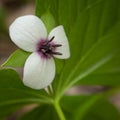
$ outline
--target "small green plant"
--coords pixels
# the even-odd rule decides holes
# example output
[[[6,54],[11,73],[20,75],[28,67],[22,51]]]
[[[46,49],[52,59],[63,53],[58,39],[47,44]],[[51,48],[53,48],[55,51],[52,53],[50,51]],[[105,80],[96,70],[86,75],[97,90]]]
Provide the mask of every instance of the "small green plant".
[[[24,67],[32,51],[31,50],[33,46],[27,47],[23,42],[17,43],[20,48],[19,44],[23,45],[24,47],[15,51],[2,66],[0,72],[0,117],[1,119],[17,110],[25,105],[36,104],[36,107],[32,110],[20,117],[19,120],[119,120],[120,116],[118,111],[114,105],[109,101],[109,97],[116,93],[119,89],[120,83],[120,16],[120,0],[44,0],[36,0],[36,18],[43,21],[49,34],[54,28],[60,28],[58,33],[49,37],[49,35],[47,37],[47,31],[45,34],[46,40],[44,40],[38,45],[43,46],[38,49],[40,56],[42,51],[43,55],[42,57],[38,57],[37,56],[38,62],[40,58],[39,64],[34,67],[34,70],[32,69],[24,71],[28,79],[23,78],[24,84],[16,71],[12,69],[4,68],[9,67],[15,68],[22,67],[26,70],[26,66]],[[79,85],[98,85],[109,86],[110,89],[97,94],[85,95],[69,95],[66,93],[69,89]],[[44,61],[41,60],[43,56],[44,59],[49,58],[53,61],[53,57],[59,58],[63,57],[64,60],[54,59],[56,65],[56,69],[53,69],[54,65],[54,62],[47,63],[47,69],[44,69]],[[36,62],[34,59],[37,55],[35,53],[31,58],[30,65],[32,65]],[[14,42],[12,35],[18,37],[19,35],[17,31],[13,31],[10,35]],[[36,34],[36,30],[32,27],[32,23],[29,29],[33,31],[32,38]],[[51,43],[59,37],[61,42]],[[41,29],[40,33],[43,39],[44,35],[43,29]],[[27,74],[31,74],[32,77],[28,77]],[[60,33],[61,28],[64,34]],[[25,34],[24,30],[21,36]],[[25,35],[29,37],[29,33]],[[12,31],[12,26],[9,30]],[[30,66],[28,64],[27,68]]]

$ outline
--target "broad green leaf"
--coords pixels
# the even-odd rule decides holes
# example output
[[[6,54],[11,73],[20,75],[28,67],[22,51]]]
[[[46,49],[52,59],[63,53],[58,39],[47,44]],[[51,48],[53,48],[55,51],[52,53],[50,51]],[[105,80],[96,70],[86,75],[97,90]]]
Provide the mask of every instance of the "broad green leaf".
[[[81,80],[76,83],[76,85],[79,84],[84,84],[87,85],[85,84],[90,85],[102,85],[106,86],[104,85],[109,86],[120,86],[120,73],[107,73],[103,74],[91,74]]]
[[[88,120],[89,117],[89,120],[109,120],[107,119],[112,120],[119,120],[120,115],[119,114],[116,108],[107,100],[106,100],[102,94],[98,95],[87,95],[71,96],[64,96],[61,101],[61,106],[62,104],[63,109],[66,114],[67,119],[72,120]]]
[[[88,112],[89,108],[91,108],[95,103],[96,102],[104,96],[100,95],[81,95],[79,96],[64,96],[62,99],[61,104],[63,108],[63,109],[67,115],[68,119],[72,120],[76,119],[76,117],[80,115],[81,117],[83,116]],[[79,108],[81,108],[81,109],[80,113],[75,113],[78,112]]]
[[[46,13],[41,16],[41,18],[46,26],[48,32],[51,32],[49,31],[53,29],[51,28],[54,28],[56,24],[54,19],[52,15],[48,10]]]
[[[120,61],[120,55],[118,55],[113,58],[115,59],[113,59],[106,64],[101,67],[95,71],[91,74],[79,81],[78,82],[77,84],[97,84],[101,85],[120,86],[120,64],[119,59]]]
[[[63,109],[67,111],[72,112],[71,109],[71,108],[75,109],[76,107],[76,109],[80,106],[78,105],[84,104],[82,103],[89,101],[87,100],[93,97],[92,95],[72,95],[74,96],[70,95],[67,95],[65,96],[61,99],[61,103],[60,101],[62,108],[63,106]],[[72,104],[73,103],[75,104]]]
[[[4,117],[4,116],[9,114],[9,113],[13,112],[13,110],[18,108],[24,105],[29,104],[36,103],[34,104],[49,103],[50,101],[50,99],[44,90],[34,90],[23,85],[22,81],[18,75],[14,70],[8,69],[2,69],[4,70],[0,70],[0,97],[1,95],[0,100],[0,117]],[[11,107],[10,108],[10,109],[7,108]]]
[[[11,105],[4,106],[0,106],[0,120],[8,120],[6,119],[7,117],[8,116],[12,114],[12,113],[17,111],[17,110],[21,108],[22,105],[20,104],[14,104],[16,105],[11,104]],[[23,105],[24,105],[24,104],[23,103]]]
[[[63,84],[60,86],[60,90],[63,88],[61,88],[65,83],[65,88],[71,80],[73,83],[71,83],[72,85],[76,80],[79,75],[80,79],[78,81],[85,77],[94,71],[111,61],[114,62],[114,58],[118,55],[119,55],[120,50],[119,46],[120,42],[119,43],[120,36],[117,31],[119,30],[115,28],[112,34],[108,32],[112,30],[117,23],[117,26],[120,19],[118,17],[120,13],[118,9],[118,0],[112,1],[114,0],[108,1],[109,0],[102,1],[104,0],[98,1],[94,1],[88,0],[90,1],[86,4],[90,5],[84,9],[77,18],[78,22],[75,23],[75,25],[72,25],[72,29],[70,33],[68,33],[69,41],[70,39],[71,49],[71,55],[72,55],[70,60],[66,66],[62,73],[62,75],[59,81],[62,81]],[[68,80],[67,84],[66,85],[64,80]],[[87,26],[80,27],[85,24]],[[111,9],[113,10],[112,13],[114,14],[111,14]],[[75,45],[75,41],[76,39],[76,43]],[[75,77],[71,77],[72,75]],[[120,66],[116,66],[119,67],[120,69]],[[70,77],[71,79],[69,82]],[[109,21],[108,23],[106,22]],[[115,53],[113,52],[116,51]]]
[[[56,90],[56,94],[59,94],[61,90],[65,88],[70,85],[71,86],[77,83],[84,78],[98,70],[101,75],[106,75],[101,71],[107,71],[107,75],[108,73],[108,68],[110,68],[109,71],[117,70],[120,68],[120,64],[118,62],[120,58],[116,59],[116,56],[118,56],[120,51],[119,45],[120,43],[119,41],[120,37],[119,31],[120,27],[120,1],[118,0],[86,0],[88,1],[82,0],[57,0],[59,1],[55,0],[49,1],[51,0],[47,0],[43,3],[42,0],[37,0],[36,13],[40,18],[47,10],[49,10],[55,19],[57,24],[59,25],[60,24],[64,25],[65,30],[70,44],[71,54],[71,58],[65,62],[65,65],[61,69],[60,75],[57,75],[53,83],[53,85]],[[113,75],[113,79],[118,77],[117,73],[119,73],[118,71],[114,71]],[[109,84],[108,78],[105,83],[105,85]],[[96,84],[97,83],[94,79],[92,84]],[[100,80],[99,80],[98,84],[104,84],[102,83],[104,82],[100,83]],[[116,60],[118,64],[114,64],[115,62]],[[104,78],[103,76],[103,78],[101,76],[102,82]],[[58,67],[60,63],[57,63]],[[101,70],[98,69],[100,68]],[[87,80],[86,83],[87,85]],[[115,81],[110,81],[113,82]]]
[[[26,60],[30,54],[31,53],[26,52],[22,50],[19,49],[17,50],[10,56],[6,62],[2,64],[2,66],[9,67],[23,67]]]
[[[58,17],[57,14],[58,5],[58,1],[56,0],[54,0],[50,1],[52,0],[47,0],[43,2],[42,0],[36,0],[36,7],[35,14],[39,17],[41,17],[43,15],[48,11],[51,13],[53,13],[51,14],[55,17],[55,21]]]
[[[91,107],[93,108],[90,108],[89,112],[84,116],[83,120],[88,120],[89,117],[89,120],[97,119],[98,120],[119,120],[120,116],[120,115],[118,111],[115,107],[115,106],[110,103],[109,101],[105,100],[101,100],[101,101],[96,103]],[[81,120],[79,118],[79,116],[77,120]],[[79,110],[78,113],[80,112]],[[80,111],[80,108],[79,109]]]
[[[56,112],[52,106],[48,105],[49,106],[45,105],[42,105],[38,107],[29,112],[21,117],[19,120],[59,120],[58,116],[57,116]]]
[[[120,37],[118,34],[117,34],[113,35],[111,35],[103,37],[96,45],[92,48],[88,52],[78,63],[75,68],[73,73],[71,73],[70,77],[69,75],[68,82],[70,78],[72,82],[72,84],[74,84],[88,75],[91,74],[91,73],[99,68],[104,65],[111,61],[114,62],[115,61],[112,61],[118,54],[119,56],[120,50],[120,46],[119,48],[120,40],[119,41]]]

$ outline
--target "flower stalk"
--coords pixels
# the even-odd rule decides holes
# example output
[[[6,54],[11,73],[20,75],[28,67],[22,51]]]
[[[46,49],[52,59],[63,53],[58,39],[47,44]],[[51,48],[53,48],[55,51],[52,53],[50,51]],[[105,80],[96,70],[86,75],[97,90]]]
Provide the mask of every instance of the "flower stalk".
[[[66,120],[66,119],[63,112],[59,103],[59,101],[54,101],[54,107],[60,119],[61,120]]]
[[[49,95],[53,95],[53,89],[51,84],[50,84],[47,89],[48,89]]]

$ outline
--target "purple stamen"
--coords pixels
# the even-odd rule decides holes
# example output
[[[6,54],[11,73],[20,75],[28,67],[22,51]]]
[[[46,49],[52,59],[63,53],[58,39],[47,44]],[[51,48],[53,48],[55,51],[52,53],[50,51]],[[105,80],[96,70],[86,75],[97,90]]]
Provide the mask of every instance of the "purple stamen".
[[[41,41],[38,45],[38,51],[37,49],[38,53],[41,53],[39,54],[43,56],[41,57],[49,58],[53,56],[54,55],[61,55],[63,54],[55,51],[57,47],[61,47],[63,45],[59,44],[54,44],[53,39],[54,41],[55,36],[54,36],[49,40],[41,40]]]
[[[54,35],[48,42],[49,44],[52,40],[53,42],[53,40],[55,37]]]
[[[57,55],[62,55],[62,53],[56,52],[52,52],[52,54]]]
[[[52,47],[61,47],[63,45],[59,44],[54,44],[56,45],[52,45]]]

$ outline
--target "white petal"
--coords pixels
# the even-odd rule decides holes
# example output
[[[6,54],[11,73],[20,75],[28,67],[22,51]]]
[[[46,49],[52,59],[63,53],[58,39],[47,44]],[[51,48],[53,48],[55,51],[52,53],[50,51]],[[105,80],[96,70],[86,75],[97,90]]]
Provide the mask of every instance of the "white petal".
[[[34,89],[41,89],[46,87],[53,81],[55,74],[55,64],[53,58],[49,59],[41,58],[41,57],[38,53],[34,52],[36,53],[32,53],[28,58],[25,64],[24,71],[23,81],[25,85]]]
[[[49,39],[53,37],[54,35],[55,39],[54,37],[53,42],[56,44],[61,44],[62,46],[61,47],[57,47],[55,51],[56,52],[62,53],[62,55],[54,55],[54,57],[62,59],[66,59],[70,57],[70,51],[67,37],[64,30],[63,26],[59,26],[55,28],[54,28],[50,33],[48,37]]]
[[[47,32],[45,27],[42,21],[37,17],[33,15],[25,15],[27,16],[23,16],[18,18],[11,24],[10,29],[9,27],[10,36],[12,40],[17,46],[26,51],[31,52],[35,51],[36,49],[36,45],[41,38],[46,38],[47,36]]]

